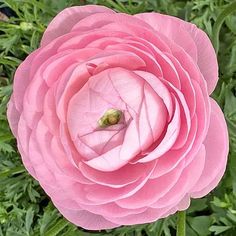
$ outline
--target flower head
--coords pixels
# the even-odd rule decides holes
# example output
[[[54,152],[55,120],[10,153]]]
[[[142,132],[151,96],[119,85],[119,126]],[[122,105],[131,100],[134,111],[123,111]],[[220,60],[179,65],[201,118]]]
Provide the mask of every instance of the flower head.
[[[29,55],[16,71],[12,95],[8,107],[8,117],[11,128],[17,140],[23,163],[29,172],[40,184],[51,198],[54,204],[65,217],[75,224],[88,229],[106,229],[126,225],[151,222],[187,208],[191,198],[203,197],[215,187],[225,172],[228,150],[228,134],[224,117],[217,103],[209,96],[214,89],[218,79],[218,68],[215,52],[206,34],[194,25],[173,17],[156,13],[145,13],[132,16],[115,12],[105,7],[90,5],[65,9],[54,18],[44,33],[40,48]]]

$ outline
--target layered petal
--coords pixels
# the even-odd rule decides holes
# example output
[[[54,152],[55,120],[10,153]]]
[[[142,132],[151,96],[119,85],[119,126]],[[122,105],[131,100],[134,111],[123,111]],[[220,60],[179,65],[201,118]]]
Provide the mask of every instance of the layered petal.
[[[210,124],[206,138],[204,142],[205,147],[206,151],[206,160],[203,172],[200,179],[196,184],[191,190],[191,196],[196,198],[201,197],[205,195],[211,191],[218,183],[220,179],[221,179],[226,167],[228,151],[229,151],[229,142],[228,137],[227,126],[222,112],[217,103],[211,98],[211,113]]]
[[[78,22],[86,17],[99,12],[104,12],[115,13],[110,9],[102,6],[88,5],[87,6],[83,6],[77,7],[78,6],[67,8],[58,14],[51,22],[48,26],[42,38],[41,42],[41,46],[43,47],[50,43],[53,40],[69,32],[73,27]]]
[[[205,32],[198,28],[195,25],[174,17],[157,13],[142,13],[135,16],[143,20],[149,24],[157,31],[163,34],[169,39],[181,46],[197,63],[207,83],[208,89],[208,93],[211,94],[215,88],[218,80],[218,67],[217,58],[213,47],[211,43],[209,38]]]

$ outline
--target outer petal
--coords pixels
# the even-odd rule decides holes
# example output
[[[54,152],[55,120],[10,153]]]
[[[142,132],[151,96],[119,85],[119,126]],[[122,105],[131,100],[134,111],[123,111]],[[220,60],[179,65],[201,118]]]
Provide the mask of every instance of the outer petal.
[[[187,53],[193,57],[193,59],[197,59],[197,62],[202,74],[207,82],[208,88],[208,93],[211,94],[215,87],[217,83],[218,79],[218,67],[217,58],[213,47],[208,37],[205,32],[198,28],[193,24],[189,23],[178,18],[166,15],[155,13],[142,13],[135,16],[139,18],[150,24],[154,29],[160,32],[179,45],[186,50]],[[195,42],[195,46],[197,50],[197,57],[195,58],[195,53],[191,46],[190,41],[188,37],[185,33],[181,35],[175,33],[176,29],[183,30],[187,32],[191,39]]]
[[[82,227],[86,229],[92,230],[109,229],[114,228],[120,226],[120,225],[113,223],[107,220],[102,216],[91,213],[87,211],[81,210],[82,211],[74,210],[69,210],[60,206],[59,206],[54,203],[54,204],[65,217],[66,218],[73,223]]]
[[[20,120],[20,115],[15,106],[14,98],[15,97],[11,96],[11,99],[10,99],[8,104],[7,115],[9,123],[9,125],[15,137],[17,137],[17,133],[19,118]]]
[[[33,61],[38,54],[40,50],[38,48],[37,50],[30,54],[20,65],[17,69],[14,76],[13,88],[13,92],[12,96],[14,100],[15,108],[19,111],[23,110],[22,109],[24,95],[27,88],[27,87],[32,79],[30,76],[31,70],[31,66]]]
[[[85,5],[87,6],[82,6],[78,7],[78,6],[67,8],[59,13],[51,22],[48,26],[42,38],[41,42],[41,46],[45,46],[51,42],[53,40],[58,37],[67,33],[71,30],[73,26],[81,20],[90,15],[97,13],[107,12],[108,13],[113,13],[115,12],[110,9],[102,6],[89,5]]]
[[[206,160],[204,169],[200,178],[197,183],[191,191],[191,196],[197,198],[202,197],[208,193],[214,188],[216,187],[223,175],[226,167],[228,151],[229,151],[229,144],[227,128],[225,120],[223,114],[218,105],[212,98],[211,101],[211,109],[212,107],[211,115],[210,124],[207,136],[204,143],[206,150]]]

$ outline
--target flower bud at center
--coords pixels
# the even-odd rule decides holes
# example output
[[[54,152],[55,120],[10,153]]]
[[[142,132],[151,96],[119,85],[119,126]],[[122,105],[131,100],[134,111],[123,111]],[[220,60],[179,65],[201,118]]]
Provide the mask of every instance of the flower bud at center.
[[[113,125],[118,124],[118,122],[119,122],[122,115],[122,112],[120,110],[114,109],[108,109],[104,114],[98,121],[98,123],[99,127],[103,128]]]

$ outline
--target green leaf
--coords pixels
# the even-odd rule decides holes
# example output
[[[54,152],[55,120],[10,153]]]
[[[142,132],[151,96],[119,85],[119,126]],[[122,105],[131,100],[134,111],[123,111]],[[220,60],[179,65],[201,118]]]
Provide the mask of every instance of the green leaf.
[[[45,233],[45,236],[57,236],[63,229],[69,225],[69,222],[64,219],[59,219],[59,221],[51,228]]]
[[[212,39],[213,43],[216,53],[218,53],[219,47],[219,35],[221,27],[223,23],[227,16],[231,14],[235,11],[236,11],[236,2],[232,2],[231,4],[227,5],[227,6],[221,13],[218,17],[213,27]]]
[[[57,220],[58,220],[58,213],[56,209],[51,205],[53,204],[49,204],[45,209],[45,211],[40,222],[40,235],[44,236],[46,232],[47,232],[50,227],[54,227],[52,226],[55,225]]]
[[[211,227],[212,219],[208,216],[199,216],[191,218],[188,219],[189,223],[189,224],[192,228],[192,229],[198,233],[198,235],[202,235],[206,236],[210,234],[211,232],[209,230],[210,225]]]
[[[152,224],[150,224],[147,228],[146,232],[148,236],[161,236],[163,231],[163,228],[165,223],[165,219],[161,219]]]
[[[0,151],[4,153],[14,153],[15,151],[11,145],[9,144],[0,142]]]
[[[192,213],[197,211],[201,211],[207,208],[209,206],[205,203],[207,203],[207,199],[205,198],[201,198],[203,199],[193,199],[191,200],[191,204],[187,211],[189,215],[189,213]]]
[[[187,223],[186,228],[186,236],[199,236]]]
[[[33,209],[31,208],[30,207],[27,211],[25,221],[25,226],[27,234],[30,235],[30,231],[32,223],[33,223],[34,213]]]
[[[232,228],[232,226],[218,226],[214,225],[209,228],[209,229],[212,233],[213,231],[215,235],[221,234],[222,233]]]

